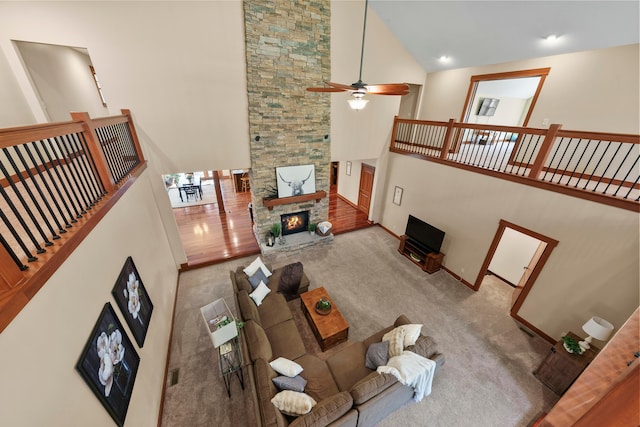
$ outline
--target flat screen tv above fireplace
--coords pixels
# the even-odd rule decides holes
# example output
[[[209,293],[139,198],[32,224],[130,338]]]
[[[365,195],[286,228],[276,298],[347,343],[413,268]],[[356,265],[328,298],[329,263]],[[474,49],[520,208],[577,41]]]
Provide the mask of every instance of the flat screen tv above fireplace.
[[[409,239],[429,252],[439,253],[445,236],[445,232],[411,215],[409,215],[405,233]]]

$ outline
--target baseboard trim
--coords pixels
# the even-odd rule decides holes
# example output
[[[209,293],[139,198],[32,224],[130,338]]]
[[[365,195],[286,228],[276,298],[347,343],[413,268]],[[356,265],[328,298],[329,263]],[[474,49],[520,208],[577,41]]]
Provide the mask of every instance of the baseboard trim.
[[[178,271],[176,282],[175,292],[173,304],[171,322],[170,333],[166,355],[165,370],[164,370],[162,390],[161,398],[157,422],[157,426],[161,427],[162,423],[162,415],[163,413],[167,382],[169,369],[170,351],[172,343],[174,328],[175,314],[177,299],[178,290],[180,278],[180,271]]]
[[[510,314],[512,318],[535,334],[549,342],[551,344],[557,343],[557,340],[546,334],[536,327],[521,317],[516,313],[511,312]]]
[[[460,282],[474,291],[475,291],[479,290],[477,289],[470,283],[463,278],[447,268],[446,266],[442,265],[441,268],[443,269],[458,281]]]
[[[336,196],[343,201],[348,204],[352,207],[358,210],[360,210],[358,206],[343,196],[336,192]]]
[[[489,270],[487,270],[487,274],[492,275],[504,282],[511,286],[511,287],[515,288],[518,286],[514,284],[501,276]]]

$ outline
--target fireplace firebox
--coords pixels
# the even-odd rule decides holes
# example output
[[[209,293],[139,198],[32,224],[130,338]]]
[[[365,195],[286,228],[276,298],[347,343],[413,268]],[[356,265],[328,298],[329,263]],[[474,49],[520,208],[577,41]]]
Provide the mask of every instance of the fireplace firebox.
[[[300,232],[308,230],[309,218],[309,211],[302,211],[297,213],[285,214],[281,215],[282,233],[283,236]]]

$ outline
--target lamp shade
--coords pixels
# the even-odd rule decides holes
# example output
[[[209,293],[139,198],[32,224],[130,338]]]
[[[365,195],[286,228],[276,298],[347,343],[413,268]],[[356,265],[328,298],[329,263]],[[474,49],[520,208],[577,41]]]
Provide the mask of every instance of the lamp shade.
[[[603,341],[607,340],[615,327],[609,322],[601,318],[597,317],[591,317],[582,327],[583,331],[593,338]]]
[[[364,109],[369,100],[361,98],[357,98],[355,99],[349,99],[348,102],[351,108],[355,110],[359,110]]]

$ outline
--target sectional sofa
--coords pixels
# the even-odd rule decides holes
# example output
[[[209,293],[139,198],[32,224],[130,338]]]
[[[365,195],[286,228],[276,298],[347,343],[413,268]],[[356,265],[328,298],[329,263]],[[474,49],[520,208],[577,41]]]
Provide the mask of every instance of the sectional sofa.
[[[394,375],[378,373],[365,365],[367,350],[371,344],[380,342],[386,333],[399,326],[411,323],[405,315],[399,316],[393,324],[360,342],[350,342],[325,360],[307,352],[286,300],[277,290],[278,285],[273,275],[268,286],[271,290],[258,307],[249,295],[253,291],[241,266],[235,271],[231,271],[230,275],[239,319],[245,323],[240,337],[249,380],[252,384],[254,403],[259,410],[258,425],[271,427],[298,426],[373,426],[388,415],[413,399],[415,389],[401,384]],[[303,368],[301,375],[307,381],[304,392],[318,403],[307,414],[293,417],[278,410],[271,401],[280,391],[272,381],[280,375],[268,363],[280,357],[293,361]],[[433,339],[421,333],[415,344],[405,349],[435,361],[435,372],[441,367],[445,360]]]

